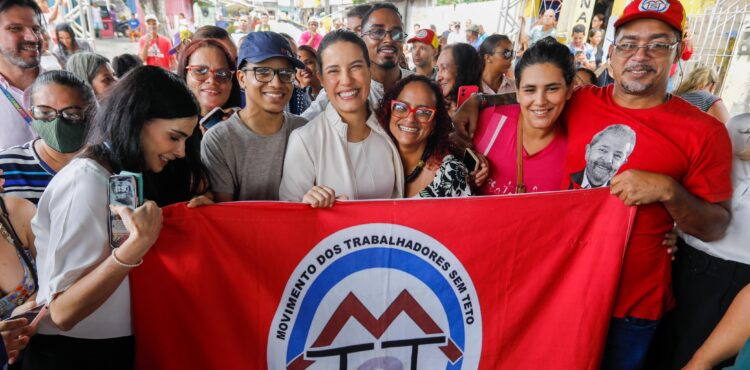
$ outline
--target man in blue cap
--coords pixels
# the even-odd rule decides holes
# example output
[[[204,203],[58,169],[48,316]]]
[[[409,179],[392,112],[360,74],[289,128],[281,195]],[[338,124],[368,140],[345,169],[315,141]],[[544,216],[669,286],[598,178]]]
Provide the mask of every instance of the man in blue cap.
[[[293,54],[289,42],[282,36],[274,32],[250,32],[240,46],[237,75],[240,86],[245,91],[246,106],[226,120],[208,130],[202,142],[202,159],[208,170],[215,202],[251,200],[277,200],[282,172],[287,140],[291,131],[305,124],[307,120],[283,111],[291,97],[296,69],[304,69],[304,64]]]

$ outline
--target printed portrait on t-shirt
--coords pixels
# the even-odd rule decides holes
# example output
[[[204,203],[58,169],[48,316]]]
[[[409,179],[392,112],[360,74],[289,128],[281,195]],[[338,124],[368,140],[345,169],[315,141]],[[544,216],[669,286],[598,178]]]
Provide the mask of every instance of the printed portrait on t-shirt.
[[[633,151],[636,143],[636,134],[629,126],[622,124],[614,124],[607,127],[593,136],[591,141],[586,145],[585,156],[586,164],[585,168],[570,175],[570,189],[582,188],[583,189],[604,187],[609,186],[610,182],[621,167],[626,163],[628,158]]]

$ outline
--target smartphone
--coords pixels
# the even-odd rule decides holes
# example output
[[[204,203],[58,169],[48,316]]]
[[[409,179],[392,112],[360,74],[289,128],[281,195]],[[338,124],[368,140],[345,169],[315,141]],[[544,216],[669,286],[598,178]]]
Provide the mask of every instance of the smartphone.
[[[460,86],[458,91],[458,95],[456,104],[456,108],[459,108],[464,102],[470,98],[472,94],[479,92],[479,87],[474,85],[470,85],[468,86]]]
[[[469,172],[473,172],[479,169],[479,159],[476,153],[475,154],[473,150],[466,148],[464,153],[463,162],[466,166],[468,168]]]
[[[29,326],[36,327],[41,320],[47,313],[47,305],[42,304],[23,312],[9,318],[6,320],[14,320],[22,318],[26,318]]]
[[[114,205],[126,206],[134,210],[143,203],[142,186],[142,178],[140,174],[125,172],[119,174],[110,176],[108,190],[109,204]],[[129,236],[128,231],[119,215],[109,210],[109,231],[110,247],[117,248],[123,244]]]
[[[213,109],[198,122],[200,126],[207,130],[214,126],[223,120],[225,112],[220,107],[216,107]]]

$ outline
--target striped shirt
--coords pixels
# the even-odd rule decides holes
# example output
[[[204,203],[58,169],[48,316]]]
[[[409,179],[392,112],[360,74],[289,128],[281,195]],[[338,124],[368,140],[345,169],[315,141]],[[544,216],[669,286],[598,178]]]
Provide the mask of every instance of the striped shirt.
[[[13,147],[0,151],[0,170],[4,170],[2,176],[5,180],[3,187],[6,194],[24,198],[36,204],[55,173],[39,156],[36,152],[33,146],[34,141],[30,141],[25,144]]]
[[[681,99],[682,98],[692,105],[698,107],[701,111],[706,112],[718,101],[722,99],[706,91],[700,90],[694,90],[680,95]]]

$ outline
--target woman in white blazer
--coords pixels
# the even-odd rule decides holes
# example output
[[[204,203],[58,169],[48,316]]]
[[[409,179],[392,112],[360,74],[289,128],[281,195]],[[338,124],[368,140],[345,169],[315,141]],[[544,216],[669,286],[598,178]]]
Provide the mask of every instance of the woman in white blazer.
[[[279,194],[281,200],[303,202],[315,207],[330,207],[337,199],[386,199],[403,197],[403,171],[398,150],[378,122],[375,112],[370,111],[368,101],[371,79],[367,46],[356,34],[344,30],[331,32],[325,36],[318,49],[319,69],[323,85],[331,102],[323,112],[307,124],[291,133],[287,148]]]

